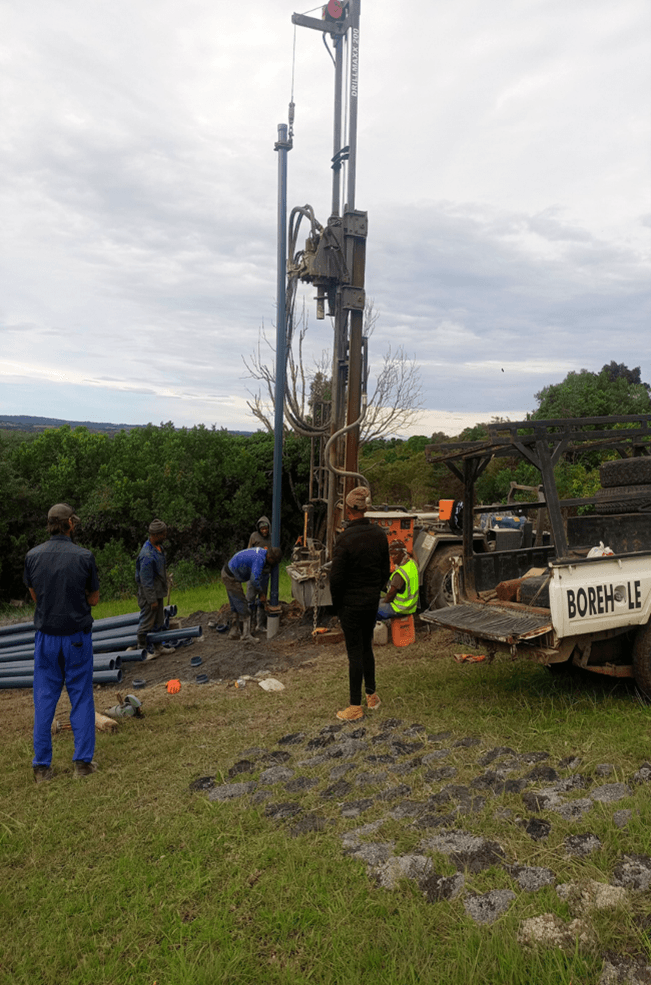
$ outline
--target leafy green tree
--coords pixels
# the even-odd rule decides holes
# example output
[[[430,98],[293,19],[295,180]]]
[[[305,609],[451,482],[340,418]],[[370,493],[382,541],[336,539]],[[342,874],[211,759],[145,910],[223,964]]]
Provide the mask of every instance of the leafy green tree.
[[[6,496],[0,503],[0,596],[24,596],[22,577],[25,552],[47,538],[46,512],[54,502],[70,502],[82,520],[78,541],[96,553],[104,597],[129,593],[133,585],[133,563],[154,515],[168,523],[170,559],[188,585],[193,571],[220,567],[231,554],[245,546],[259,516],[272,513],[273,435],[261,432],[247,437],[212,428],[175,429],[170,421],[157,427],[150,425],[111,437],[67,426],[45,432],[32,441],[0,441],[0,477]],[[301,504],[306,501],[309,470],[309,441],[292,435],[285,435],[281,521],[282,545],[286,551],[302,528]]]
[[[651,401],[647,384],[639,382],[640,368],[631,371],[621,364],[612,363],[596,373],[583,369],[579,372],[570,372],[562,382],[545,387],[534,396],[539,404],[538,409],[530,415],[531,419],[561,419],[579,417],[596,417],[645,413],[651,413]]]

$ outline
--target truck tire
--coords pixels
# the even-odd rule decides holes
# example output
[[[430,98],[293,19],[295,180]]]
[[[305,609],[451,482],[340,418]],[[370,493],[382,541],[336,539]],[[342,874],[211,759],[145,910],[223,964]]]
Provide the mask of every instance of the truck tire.
[[[651,484],[644,485],[632,485],[611,487],[598,490],[595,495],[595,508],[597,513],[602,514],[628,513],[651,510]]]
[[[600,475],[601,485],[604,489],[632,484],[651,483],[651,456],[643,456],[645,457],[627,458],[605,462],[600,467]]]
[[[452,568],[451,563],[451,558],[462,554],[462,544],[443,548],[436,552],[425,572],[425,600],[428,608],[433,609],[445,608],[453,604],[451,581]]]
[[[646,698],[651,702],[651,623],[648,623],[637,630],[633,647],[633,668],[635,681],[639,689]]]

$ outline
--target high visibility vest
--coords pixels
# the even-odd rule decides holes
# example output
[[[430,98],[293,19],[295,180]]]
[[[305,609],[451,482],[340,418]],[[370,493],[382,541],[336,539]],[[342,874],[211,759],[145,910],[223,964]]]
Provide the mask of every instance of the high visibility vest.
[[[390,604],[396,614],[406,615],[415,613],[418,605],[419,580],[417,564],[410,558],[405,564],[397,567],[394,572],[400,574],[405,584],[404,590],[396,595],[396,596]]]

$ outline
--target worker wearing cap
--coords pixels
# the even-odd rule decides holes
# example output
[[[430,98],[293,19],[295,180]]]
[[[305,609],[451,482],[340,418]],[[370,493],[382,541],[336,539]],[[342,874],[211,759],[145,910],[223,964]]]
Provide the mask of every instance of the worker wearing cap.
[[[161,546],[167,537],[167,526],[162,520],[155,518],[150,524],[148,530],[149,536],[141,549],[136,562],[136,573],[137,595],[140,612],[137,633],[137,649],[147,648],[147,634],[164,629],[164,600],[168,590],[166,559]],[[154,648],[154,656],[161,652],[161,646]]]
[[[222,581],[227,592],[231,610],[229,639],[240,639],[244,642],[261,642],[251,634],[251,612],[241,584],[248,582],[253,585],[262,603],[266,603],[266,590],[262,587],[268,583],[270,569],[279,563],[282,557],[281,548],[271,548],[255,547],[235,553],[224,565],[221,572]]]
[[[71,704],[70,720],[74,736],[74,760],[75,776],[86,776],[96,771],[96,765],[93,761],[95,742],[95,713],[93,695],[92,607],[99,602],[99,581],[93,553],[72,542],[72,537],[79,519],[68,504],[60,503],[49,509],[47,523],[50,539],[29,551],[25,558],[24,581],[36,605],[34,620],[35,629],[33,697],[35,710],[33,774],[37,784],[53,778],[51,726],[64,682]]]
[[[395,567],[392,575],[387,593],[380,603],[377,614],[379,619],[389,619],[394,617],[410,615],[416,612],[418,606],[419,586],[419,578],[417,565],[407,551],[403,541],[396,539],[389,544],[390,559]]]
[[[259,587],[257,589],[254,581],[250,580],[247,586],[246,597],[249,606],[251,617],[251,626],[257,630],[264,630],[266,626],[266,615],[264,603],[259,596],[266,597],[268,584],[268,573],[263,573]],[[251,533],[248,544],[247,549],[261,547],[267,549],[271,548],[270,521],[266,516],[261,516],[256,523],[256,529]]]
[[[362,683],[366,693],[366,704],[369,709],[378,708],[381,702],[376,692],[375,663],[372,643],[380,596],[390,576],[390,563],[387,537],[382,529],[368,520],[364,515],[370,504],[370,495],[367,487],[359,486],[350,492],[346,498],[349,523],[336,539],[334,546],[330,582],[332,601],[344,634],[349,664],[350,707],[336,713],[337,717],[345,721],[352,721],[363,718],[362,699]]]

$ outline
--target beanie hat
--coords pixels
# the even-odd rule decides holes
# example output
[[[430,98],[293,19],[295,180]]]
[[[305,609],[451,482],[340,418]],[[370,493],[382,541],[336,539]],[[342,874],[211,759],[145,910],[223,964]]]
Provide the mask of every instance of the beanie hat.
[[[361,512],[365,512],[370,507],[371,503],[370,490],[364,486],[359,486],[350,491],[346,498],[346,503],[350,508]]]
[[[149,534],[153,534],[154,535],[163,533],[167,531],[167,526],[162,520],[158,519],[154,519],[150,524],[148,530]]]

